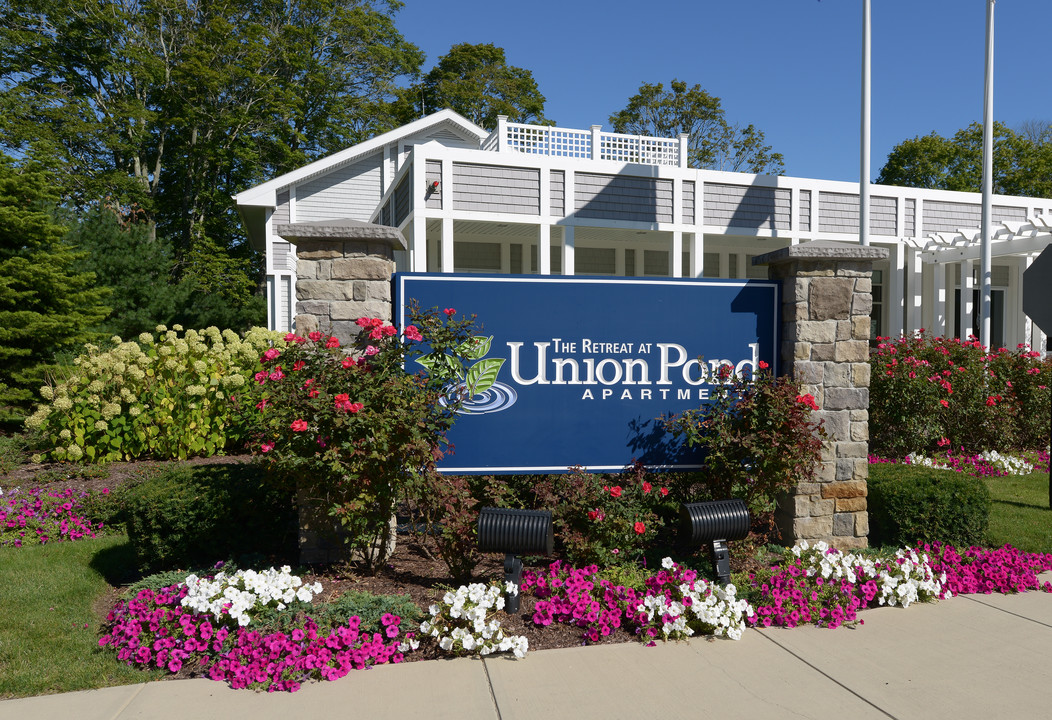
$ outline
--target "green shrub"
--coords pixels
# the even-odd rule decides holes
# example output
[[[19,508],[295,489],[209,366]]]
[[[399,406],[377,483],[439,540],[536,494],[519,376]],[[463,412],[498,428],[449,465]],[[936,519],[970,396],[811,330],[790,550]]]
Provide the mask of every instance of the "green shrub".
[[[144,573],[184,567],[209,567],[218,560],[254,553],[286,559],[296,552],[297,520],[292,493],[264,480],[262,468],[250,465],[216,465],[193,468],[185,466],[172,467],[144,480],[118,488],[112,501],[119,507],[118,517],[126,526],[130,542],[135,549],[138,569]]]
[[[40,389],[45,401],[26,421],[27,427],[38,432],[40,453],[33,459],[102,462],[148,457],[168,459],[222,453],[226,448],[243,445],[258,428],[258,384],[251,381],[261,354],[282,334],[253,327],[244,337],[212,327],[202,331],[187,330],[184,335],[159,325],[157,337],[145,332],[135,341],[125,342],[114,336],[109,350],[88,344],[66,377]]]
[[[979,342],[926,336],[891,341],[885,337],[871,356],[870,413],[871,448],[874,453],[900,459],[912,452],[933,452],[941,446],[963,447],[970,451],[990,450],[1043,449],[1049,442],[1049,410],[1052,363],[1038,360],[1039,355],[1022,346],[1013,351],[1002,349],[986,352]]]
[[[888,463],[870,465],[868,487],[868,504],[871,542],[876,545],[905,546],[936,541],[962,547],[983,544],[988,523],[991,499],[988,488],[980,478],[952,471]]]

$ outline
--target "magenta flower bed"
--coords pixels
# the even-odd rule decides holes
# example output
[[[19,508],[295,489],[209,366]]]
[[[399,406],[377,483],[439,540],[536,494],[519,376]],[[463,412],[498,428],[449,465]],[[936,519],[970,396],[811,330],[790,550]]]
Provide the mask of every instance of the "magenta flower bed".
[[[534,606],[533,622],[540,627],[556,623],[569,624],[582,628],[584,642],[597,642],[608,636],[617,628],[640,624],[644,615],[635,610],[644,595],[633,589],[614,584],[607,580],[598,580],[594,577],[598,570],[596,564],[580,568],[572,568],[556,560],[543,572],[524,571],[520,592],[531,593],[538,598]]]
[[[187,611],[180,603],[188,591],[184,584],[155,591],[144,588],[132,600],[118,602],[107,618],[109,629],[99,640],[99,646],[113,648],[121,661],[144,668],[154,667],[178,673],[186,664],[196,668],[213,680],[224,681],[234,688],[251,688],[270,691],[295,691],[306,681],[338,679],[354,669],[361,669],[377,664],[402,662],[404,649],[399,617],[388,613],[382,617],[383,634],[361,632],[359,616],[350,617],[347,624],[323,634],[309,616],[289,632],[263,632],[243,626],[235,629],[213,622],[210,616]],[[408,633],[404,639],[409,640],[414,634]]]
[[[938,460],[946,462],[945,469],[967,474],[978,477],[1008,476],[1008,472],[993,466],[979,454],[966,452],[963,448],[957,452],[949,451],[935,455]],[[1049,473],[1050,457],[1049,451],[1029,451],[1020,455],[1034,466],[1034,472]],[[910,464],[909,459],[899,460],[869,454],[869,464]]]
[[[972,547],[960,552],[952,546],[934,543],[921,546],[917,549],[928,554],[931,566],[936,573],[946,573],[944,590],[957,594],[986,594],[997,593],[1008,594],[1040,588],[1046,592],[1052,592],[1052,583],[1046,581],[1043,585],[1038,582],[1037,574],[1052,569],[1052,554],[1026,553],[1007,545],[997,550]]]
[[[0,495],[0,546],[10,545],[16,547],[27,545],[95,537],[102,528],[102,523],[91,523],[82,516],[83,503],[92,493],[69,490],[47,492],[39,487],[24,491],[17,489]]]

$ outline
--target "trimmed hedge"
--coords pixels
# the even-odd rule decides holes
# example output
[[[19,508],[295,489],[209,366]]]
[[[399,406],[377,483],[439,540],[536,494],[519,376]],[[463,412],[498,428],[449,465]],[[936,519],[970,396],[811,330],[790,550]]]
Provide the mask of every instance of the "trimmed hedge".
[[[125,525],[131,543],[135,550],[138,570],[145,573],[188,567],[209,567],[217,561],[248,555],[261,555],[285,560],[294,559],[297,546],[297,520],[293,490],[278,488],[266,481],[264,469],[254,465],[233,464],[204,466],[173,466],[141,481],[120,487],[112,499],[116,506],[115,519]]]
[[[980,478],[953,471],[898,464],[874,464],[869,467],[868,500],[871,544],[877,546],[894,546],[907,547],[936,541],[962,548],[983,544],[988,524],[991,500],[988,488]]]

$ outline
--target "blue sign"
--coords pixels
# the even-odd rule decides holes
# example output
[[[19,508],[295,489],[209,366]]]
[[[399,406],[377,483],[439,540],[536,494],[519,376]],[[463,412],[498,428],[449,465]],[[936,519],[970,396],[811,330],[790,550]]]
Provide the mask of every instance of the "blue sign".
[[[579,465],[591,471],[618,471],[636,459],[653,468],[686,469],[699,467],[701,459],[667,433],[660,418],[704,405],[729,371],[749,374],[763,361],[776,371],[779,294],[776,282],[752,280],[609,278],[602,277],[401,273],[395,274],[397,324],[404,328],[409,301],[416,300],[422,308],[455,308],[458,314],[477,315],[482,328],[464,385],[474,388],[448,436],[455,449],[438,466],[448,474],[554,473]]]

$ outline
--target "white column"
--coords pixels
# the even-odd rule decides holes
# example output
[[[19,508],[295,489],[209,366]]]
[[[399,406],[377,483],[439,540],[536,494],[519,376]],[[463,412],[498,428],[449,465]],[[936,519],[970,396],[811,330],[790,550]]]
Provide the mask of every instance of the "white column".
[[[916,249],[904,247],[907,259],[906,268],[907,272],[906,283],[906,333],[912,334],[923,327],[922,304],[923,294],[923,266],[920,252]]]
[[[896,339],[903,335],[903,319],[906,302],[903,279],[905,268],[904,247],[897,242],[889,248],[889,278],[886,286],[887,290],[885,305],[887,309],[887,330],[889,337]]]
[[[972,294],[974,289],[973,274],[973,260],[963,260],[960,264],[960,286],[961,294],[959,307],[960,329],[960,339],[965,340],[976,331],[972,321],[973,301]]]
[[[537,266],[538,274],[543,275],[551,275],[550,255],[551,241],[550,243],[551,229],[551,225],[544,223],[538,224],[537,254],[538,264]]]
[[[932,267],[933,285],[933,300],[932,331],[934,335],[946,337],[947,333],[947,302],[946,285],[947,265],[940,263],[934,263]]]
[[[562,275],[574,275],[574,240],[575,228],[571,224],[570,226],[563,226],[562,267]]]
[[[441,255],[441,260],[439,266],[445,274],[453,272],[453,218],[442,218],[442,226],[441,233],[438,237],[439,254]],[[417,222],[427,228],[427,222],[421,218]]]
[[[426,220],[422,217],[415,217],[411,224],[412,230],[409,244],[410,246],[412,271],[417,272],[427,272]],[[452,249],[450,245],[450,254],[452,253]]]
[[[672,231],[669,265],[669,276],[675,278],[683,277],[682,256],[682,250],[683,246],[682,237],[683,233],[678,230]]]

